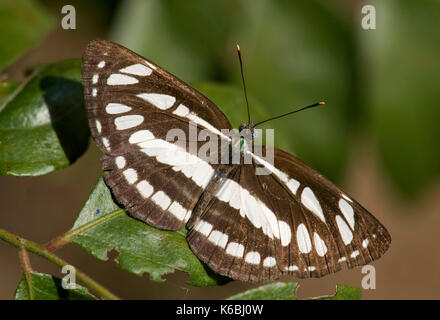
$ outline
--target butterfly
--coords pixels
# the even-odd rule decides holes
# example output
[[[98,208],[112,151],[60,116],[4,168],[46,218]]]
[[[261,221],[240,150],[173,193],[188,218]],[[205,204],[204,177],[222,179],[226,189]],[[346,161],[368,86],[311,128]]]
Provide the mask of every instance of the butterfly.
[[[298,278],[319,277],[339,271],[344,264],[349,268],[366,264],[381,257],[388,249],[392,239],[384,226],[361,205],[326,178],[291,154],[276,148],[261,146],[262,154],[273,153],[273,164],[253,152],[248,146],[253,144],[253,125],[249,123],[240,126],[240,132],[247,130],[252,135],[238,139],[239,161],[235,163],[211,163],[199,155],[203,142],[190,138],[191,127],[199,134],[206,131],[223,143],[209,152],[220,157],[228,150],[237,149],[237,144],[222,132],[233,128],[222,110],[201,93],[154,63],[118,44],[103,40],[95,40],[89,43],[84,53],[82,73],[88,121],[94,141],[103,152],[102,167],[105,172],[104,179],[117,201],[128,209],[129,215],[159,229],[176,230],[186,227],[188,244],[196,256],[217,273],[239,280],[256,282],[275,279],[284,274],[291,274]],[[186,143],[178,144],[168,140],[169,130],[177,130],[186,134]],[[256,174],[256,168],[265,168],[269,174]],[[248,162],[243,161],[245,153],[251,157]]]

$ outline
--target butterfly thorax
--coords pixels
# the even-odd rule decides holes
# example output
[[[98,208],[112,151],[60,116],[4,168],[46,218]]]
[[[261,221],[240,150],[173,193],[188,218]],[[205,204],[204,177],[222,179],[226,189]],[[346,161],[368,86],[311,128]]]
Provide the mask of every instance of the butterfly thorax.
[[[241,124],[239,128],[239,134],[234,146],[239,148],[241,154],[245,154],[244,153],[246,149],[252,146],[255,135],[254,125],[252,124]]]

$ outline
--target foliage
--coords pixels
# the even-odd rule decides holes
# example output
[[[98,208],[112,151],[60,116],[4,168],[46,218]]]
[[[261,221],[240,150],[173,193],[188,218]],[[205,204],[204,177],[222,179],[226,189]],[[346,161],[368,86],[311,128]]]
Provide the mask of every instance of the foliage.
[[[33,272],[31,275],[31,284],[27,282],[25,277],[22,278],[15,293],[14,300],[30,300],[30,290],[32,290],[34,299],[37,300],[92,300],[97,299],[88,293],[87,289],[77,284],[75,289],[64,289],[62,286],[62,280],[51,275]]]
[[[274,282],[269,284],[261,286],[257,288],[246,291],[228,298],[228,300],[296,300],[296,290],[299,284],[295,282],[284,283],[282,282]],[[317,298],[315,299],[324,300],[360,300],[362,295],[362,289],[354,287],[337,285],[337,292],[333,296]]]
[[[0,174],[25,175],[35,176],[45,174],[72,164],[87,148],[89,137],[89,131],[84,108],[80,69],[81,63],[77,60],[65,61],[37,68],[23,83],[18,86],[12,83],[0,83],[1,88],[0,97],[2,103],[0,107]]]
[[[298,284],[295,282],[288,283],[278,282],[274,282],[269,284],[253,289],[243,292],[228,298],[228,300],[296,300],[295,291]]]

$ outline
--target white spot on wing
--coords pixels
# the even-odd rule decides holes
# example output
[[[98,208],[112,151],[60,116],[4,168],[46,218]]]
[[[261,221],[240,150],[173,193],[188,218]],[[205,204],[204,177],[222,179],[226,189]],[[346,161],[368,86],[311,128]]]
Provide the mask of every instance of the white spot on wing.
[[[260,262],[260,254],[258,252],[254,251],[250,252],[248,252],[245,257],[245,261],[248,263],[253,264],[259,264]]]
[[[274,257],[266,257],[263,262],[263,266],[266,267],[272,267],[276,265],[276,261]]]
[[[130,144],[135,144],[140,143],[154,139],[154,135],[148,130],[140,130],[135,132],[130,136],[129,141]]]
[[[127,112],[131,110],[133,109],[129,106],[123,104],[117,103],[108,103],[105,109],[108,114],[118,114]]]
[[[102,140],[103,145],[108,149],[110,149],[110,147],[109,140],[105,137],[103,137]]]
[[[294,265],[293,265],[286,267],[285,270],[288,271],[295,271],[299,270],[298,266]]]
[[[102,126],[100,122],[101,121],[96,120],[95,122],[96,128],[99,134],[100,134],[102,130]]]
[[[125,170],[124,169],[123,174],[125,178],[129,184],[132,184],[138,180],[137,172],[133,169],[131,168],[129,168]]]
[[[139,182],[136,187],[140,194],[145,198],[149,198],[154,191],[154,189],[152,185],[147,181],[145,180],[143,180]]]
[[[92,96],[95,97],[97,96],[97,90],[98,89],[94,88],[92,90]]]
[[[226,249],[226,253],[235,257],[237,257],[242,258],[244,253],[244,246],[241,244],[234,242],[230,242],[227,247]]]
[[[240,215],[244,217],[246,216],[256,228],[261,228],[263,222],[261,218],[262,214],[256,214],[260,212],[260,208],[255,197],[251,196],[247,190],[242,188],[240,188],[241,201],[240,214]]]
[[[199,220],[196,224],[194,228],[194,230],[206,236],[209,236],[213,227],[210,223],[207,222],[202,220]]]
[[[156,66],[155,66],[151,63],[147,61],[144,62],[151,68],[155,70],[156,70]]]
[[[186,214],[184,219],[186,224],[186,221],[187,223],[190,218],[192,214],[192,210],[188,210]]]
[[[299,189],[300,184],[297,180],[290,178],[286,184],[288,188],[292,191],[293,194],[296,194],[298,187]]]
[[[290,244],[291,240],[291,229],[289,225],[285,222],[283,221],[279,221],[278,223],[279,225],[281,242],[282,246],[286,246]]]
[[[249,193],[249,191],[242,187],[236,182],[231,179],[225,179],[224,183],[215,195],[220,200],[227,203],[234,208],[240,210],[240,216],[248,218],[255,228],[261,228],[264,234],[271,238],[275,237],[280,239],[280,227],[275,214],[262,202]],[[282,242],[287,243],[290,239],[287,228],[283,228],[284,232]]]
[[[144,121],[144,117],[140,115],[125,115],[127,116],[123,116],[115,118],[114,122],[117,130],[123,130],[138,126],[139,125]]]
[[[99,78],[98,74],[94,74],[92,78],[92,83],[95,84],[97,83]]]
[[[326,254],[327,250],[327,248],[324,241],[321,238],[315,231],[314,234],[314,242],[316,251],[319,256],[323,256]]]
[[[191,112],[185,116],[186,118],[203,127],[216,134],[229,141],[231,141],[231,138],[227,136],[220,131],[212,125],[203,119],[197,116],[195,113]]]
[[[206,162],[198,157],[187,152],[179,146],[161,139],[155,139],[139,143],[138,144],[141,149],[141,151],[150,156],[156,157],[157,161],[170,165],[174,171],[180,171],[190,178],[199,186],[205,188],[209,182],[214,173],[214,169]]]
[[[258,156],[251,152],[249,152],[254,159],[265,167],[270,171],[282,181],[285,183],[287,183],[289,178],[287,174],[281,171],[275,167],[270,163],[265,160],[261,157]]]
[[[199,158],[198,159],[198,169],[192,174],[191,178],[197,185],[202,187],[205,188],[208,184],[212,177],[214,173],[214,169],[207,163]],[[174,166],[173,169],[174,171]]]
[[[337,225],[343,241],[345,245],[346,245],[350,244],[353,238],[353,234],[348,226],[345,222],[343,218],[339,215],[337,215],[336,218]]]
[[[256,155],[251,152],[248,153],[259,163],[263,165],[264,167],[270,171],[276,176],[283,182],[284,182],[293,194],[296,194],[297,190],[300,185],[300,182],[292,178],[291,178],[285,173],[278,169],[270,163],[265,160],[262,158]]]
[[[126,163],[126,159],[123,156],[119,156],[115,158],[115,162],[118,168],[121,169],[125,167]]]
[[[369,244],[369,240],[368,239],[364,239],[362,243],[363,248],[367,248],[368,244]]]
[[[161,208],[164,210],[165,210],[169,207],[171,203],[171,199],[162,191],[158,191],[152,196],[151,200]]]
[[[143,94],[139,94],[136,96],[152,104],[158,108],[162,110],[165,110],[169,108],[175,104],[176,98],[172,96],[166,94],[148,93],[141,93]]]
[[[300,224],[297,229],[297,241],[299,250],[303,253],[308,253],[311,251],[312,247],[311,240],[307,229],[305,225],[304,224]]]
[[[217,198],[222,201],[230,204],[233,208],[238,209],[240,209],[240,205],[239,201],[236,201],[232,202],[231,200],[233,199],[234,195],[236,195],[240,192],[239,189],[240,187],[238,183],[231,179],[226,179],[222,185],[220,189],[216,194]]]
[[[305,207],[311,211],[320,219],[325,223],[325,218],[321,207],[318,200],[313,192],[309,187],[305,187],[301,195],[301,201]]]
[[[228,241],[228,236],[225,234],[217,230],[213,230],[215,231],[212,231],[208,238],[208,241],[222,248],[225,248]]]
[[[174,201],[171,205],[168,210],[178,219],[180,220],[184,220],[187,210],[181,206],[178,202]]]
[[[148,67],[144,65],[140,64],[134,64],[120,70],[118,71],[125,73],[141,76],[149,76],[152,72],[152,70]]]
[[[259,200],[257,198],[257,200],[259,204],[262,209],[261,211],[263,214],[262,220],[263,222],[263,232],[266,234],[272,239],[271,235],[275,236],[276,238],[280,238],[280,231],[278,221],[275,214],[264,204]],[[287,242],[287,237],[283,240]]]
[[[105,65],[105,61],[100,61],[97,66],[99,67],[97,68],[103,68]]]
[[[135,78],[130,76],[119,74],[111,74],[107,80],[107,84],[110,85],[127,85],[134,84],[138,83],[138,79]]]
[[[352,207],[348,202],[341,198],[339,201],[339,207],[345,218],[348,222],[352,230],[354,230],[355,221],[354,218],[354,211]]]
[[[349,256],[354,259],[355,258],[360,254],[358,250],[354,250],[356,251],[353,251],[351,255]]]
[[[348,201],[352,202],[352,198],[351,200],[347,195],[343,194],[342,193],[342,197]]]
[[[182,117],[184,117],[189,113],[189,109],[185,106],[182,104],[180,104],[172,113]]]

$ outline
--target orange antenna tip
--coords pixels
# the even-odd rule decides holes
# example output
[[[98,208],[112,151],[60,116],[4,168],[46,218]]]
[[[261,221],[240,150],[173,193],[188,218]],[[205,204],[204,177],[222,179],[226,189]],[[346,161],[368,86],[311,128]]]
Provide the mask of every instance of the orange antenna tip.
[[[322,102],[318,102],[319,105],[325,105],[325,102],[321,101]]]

